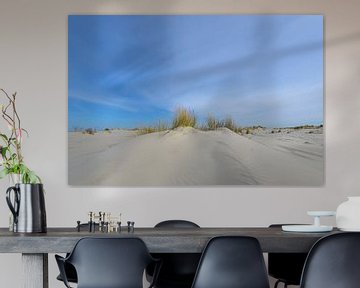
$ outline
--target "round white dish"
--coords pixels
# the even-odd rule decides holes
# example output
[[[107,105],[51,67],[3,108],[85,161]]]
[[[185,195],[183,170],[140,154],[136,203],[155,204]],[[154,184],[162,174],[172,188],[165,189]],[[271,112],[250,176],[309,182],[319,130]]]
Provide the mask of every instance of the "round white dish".
[[[333,227],[331,226],[319,225],[321,226],[309,225],[282,225],[282,230],[288,232],[306,232],[310,233],[321,232],[329,232],[333,230]]]

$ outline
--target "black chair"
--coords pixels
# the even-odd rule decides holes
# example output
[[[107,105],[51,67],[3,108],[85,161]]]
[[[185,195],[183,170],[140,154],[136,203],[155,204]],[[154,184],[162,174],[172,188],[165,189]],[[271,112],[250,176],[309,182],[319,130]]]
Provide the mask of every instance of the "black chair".
[[[65,262],[64,265],[65,269],[65,273],[67,277],[68,282],[75,283],[77,283],[77,274],[75,269],[74,266],[69,263]],[[80,224],[80,229],[89,229],[89,224],[87,223],[84,223]],[[56,279],[63,282],[63,278],[62,278],[61,274],[59,274]],[[99,224],[97,223],[95,223],[95,229],[97,229],[99,228]],[[69,255],[69,253],[67,253],[66,256],[67,258]]]
[[[68,282],[75,283],[77,283],[77,274],[74,266],[71,264],[67,262],[64,262],[64,272],[66,276]],[[58,280],[64,282],[63,278],[60,273],[56,278]],[[67,258],[69,254],[67,254],[66,256]]]
[[[60,272],[61,276],[66,287],[70,287],[65,270],[65,263],[69,263],[75,267],[77,274],[78,288],[91,288],[95,287],[108,288],[143,288],[143,274],[146,267],[151,263],[157,261],[151,257],[145,244],[140,238],[104,238],[83,238],[78,241],[70,255],[66,259],[56,254],[55,256]],[[154,273],[156,281],[156,276],[160,265],[157,265]],[[152,283],[149,287],[153,287]]]
[[[161,269],[154,287],[159,288],[190,288],[192,284],[201,255],[202,254],[192,253],[156,253],[158,254],[151,254],[158,259],[161,259],[162,263]],[[200,228],[198,225],[190,221],[184,220],[167,220],[159,223],[155,225],[155,228],[161,229],[164,228]],[[151,265],[147,270],[147,279],[151,281],[153,274],[153,268]]]
[[[266,268],[260,245],[256,238],[244,236],[221,236],[210,239],[202,255],[192,288],[269,288],[269,285]]]
[[[305,265],[301,281],[301,288],[356,288],[360,287],[360,232],[349,232],[347,233],[342,233],[334,234],[322,238],[316,242],[310,251],[307,259]]]
[[[268,274],[277,280],[273,288],[277,288],[280,283],[283,283],[285,288],[289,285],[300,285],[301,276],[304,265],[307,255],[307,253],[268,253]],[[273,228],[279,228],[283,225],[288,225],[286,224],[273,224],[268,227]]]

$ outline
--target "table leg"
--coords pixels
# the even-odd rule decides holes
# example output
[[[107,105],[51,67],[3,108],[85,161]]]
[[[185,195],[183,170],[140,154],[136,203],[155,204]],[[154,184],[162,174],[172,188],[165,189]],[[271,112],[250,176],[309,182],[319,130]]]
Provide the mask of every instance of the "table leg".
[[[22,262],[23,284],[23,288],[48,288],[48,254],[38,254],[22,253]]]

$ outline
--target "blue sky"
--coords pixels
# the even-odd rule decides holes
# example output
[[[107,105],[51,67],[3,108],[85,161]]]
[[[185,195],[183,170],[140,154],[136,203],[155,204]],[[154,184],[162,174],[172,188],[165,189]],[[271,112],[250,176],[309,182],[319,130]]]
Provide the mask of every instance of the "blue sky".
[[[220,118],[231,116],[240,126],[259,125],[270,127],[280,127],[323,123],[323,15],[237,15],[129,16],[71,15],[68,20],[68,126],[69,130],[76,128],[132,128],[155,124],[160,120],[171,123],[174,112],[178,106],[193,109],[201,122],[210,114]]]

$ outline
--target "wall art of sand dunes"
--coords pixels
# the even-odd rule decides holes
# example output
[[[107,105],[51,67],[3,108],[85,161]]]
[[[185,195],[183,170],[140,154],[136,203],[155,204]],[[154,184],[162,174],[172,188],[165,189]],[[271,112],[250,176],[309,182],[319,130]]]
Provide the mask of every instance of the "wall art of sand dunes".
[[[324,17],[320,15],[273,15],[69,15],[68,22],[68,182],[72,186],[171,187],[228,185],[239,186],[318,186],[324,183],[324,46]]]

